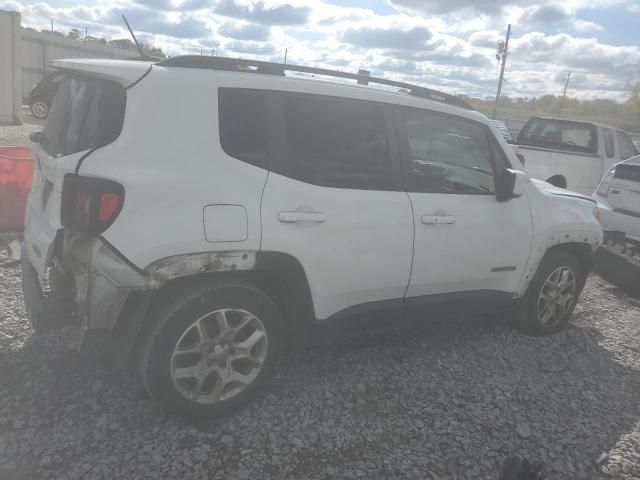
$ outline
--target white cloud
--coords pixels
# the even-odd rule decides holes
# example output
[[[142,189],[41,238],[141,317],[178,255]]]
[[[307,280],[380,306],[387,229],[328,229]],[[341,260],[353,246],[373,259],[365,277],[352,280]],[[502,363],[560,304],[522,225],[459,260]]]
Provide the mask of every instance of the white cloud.
[[[602,31],[604,27],[594,22],[577,19],[572,22],[574,30],[581,32],[594,31]]]
[[[47,30],[53,17],[56,29],[65,32],[72,28],[88,29],[91,35],[112,38],[130,38],[119,15],[125,13],[138,37],[145,42],[156,45],[171,55],[214,51],[218,54],[281,61],[286,47],[289,62],[355,71],[360,68],[371,70],[373,74],[439,88],[450,92],[484,96],[494,94],[499,68],[495,58],[496,41],[504,38],[506,21],[515,23],[507,65],[505,94],[533,96],[560,93],[568,70],[572,72],[571,94],[584,98],[598,96],[621,98],[625,95],[624,84],[631,75],[640,73],[640,47],[610,45],[597,38],[577,38],[586,32],[595,37],[603,32],[601,25],[576,18],[578,10],[619,4],[618,9],[638,10],[626,0],[568,0],[559,7],[548,0],[512,0],[505,4],[492,0],[449,0],[388,0],[397,11],[388,15],[378,15],[355,0],[352,7],[343,7],[322,1],[282,0],[96,0],[91,4],[72,5],[46,0],[33,4],[14,0],[0,0],[0,8],[22,11],[23,25]],[[537,31],[555,20],[552,28],[566,33],[550,34]],[[446,11],[445,15],[433,15],[434,11]]]

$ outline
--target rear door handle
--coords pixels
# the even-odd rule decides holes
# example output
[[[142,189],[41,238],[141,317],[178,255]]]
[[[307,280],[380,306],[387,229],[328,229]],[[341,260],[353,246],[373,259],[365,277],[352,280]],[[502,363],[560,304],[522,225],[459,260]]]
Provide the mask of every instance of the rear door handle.
[[[311,212],[289,211],[278,212],[278,220],[283,223],[303,223],[307,222],[312,223],[323,223],[326,219],[326,214],[319,212]]]
[[[420,218],[423,224],[454,224],[456,221],[456,217],[453,215],[424,215]]]

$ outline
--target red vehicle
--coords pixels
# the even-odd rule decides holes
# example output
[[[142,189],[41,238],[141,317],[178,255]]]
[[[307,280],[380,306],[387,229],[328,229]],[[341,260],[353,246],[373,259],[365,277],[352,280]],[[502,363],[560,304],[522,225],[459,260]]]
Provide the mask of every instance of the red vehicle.
[[[33,156],[29,147],[21,146],[0,146],[0,234],[11,232],[22,232],[24,225],[24,219],[27,197],[31,185],[33,170]]]

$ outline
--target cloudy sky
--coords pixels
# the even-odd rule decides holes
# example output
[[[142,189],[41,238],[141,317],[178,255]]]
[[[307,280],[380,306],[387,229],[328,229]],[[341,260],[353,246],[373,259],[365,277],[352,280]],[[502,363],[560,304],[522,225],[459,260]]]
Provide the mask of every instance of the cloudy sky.
[[[478,96],[494,95],[499,67],[495,57],[496,41],[505,36],[507,23],[514,24],[503,93],[512,96],[538,96],[546,93],[560,94],[568,71],[572,72],[569,94],[581,98],[603,97],[622,100],[626,97],[625,86],[631,80],[640,80],[640,0],[432,0],[95,0],[91,2],[72,0],[0,0],[0,10],[21,10],[23,26],[48,29],[52,18],[57,29],[66,32],[72,28],[88,29],[91,35],[108,38],[128,37],[119,15],[125,14],[140,39],[160,47],[169,55],[204,52],[227,56],[282,61],[285,47],[288,51],[288,62],[354,71],[363,67],[373,74],[431,86],[450,92]]]

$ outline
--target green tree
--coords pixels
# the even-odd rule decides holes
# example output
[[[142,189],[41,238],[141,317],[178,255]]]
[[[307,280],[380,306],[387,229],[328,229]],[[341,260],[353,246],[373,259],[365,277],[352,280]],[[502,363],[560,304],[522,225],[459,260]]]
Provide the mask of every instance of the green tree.
[[[84,36],[83,32],[76,28],[74,28],[69,31],[67,38],[71,39],[72,40],[82,40]]]

